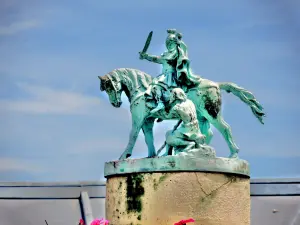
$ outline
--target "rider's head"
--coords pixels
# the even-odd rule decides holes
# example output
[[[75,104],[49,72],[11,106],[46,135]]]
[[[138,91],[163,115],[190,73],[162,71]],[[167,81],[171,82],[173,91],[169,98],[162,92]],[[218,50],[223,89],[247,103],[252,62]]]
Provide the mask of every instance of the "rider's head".
[[[174,29],[168,29],[167,32],[168,32],[168,36],[166,40],[166,46],[169,51],[175,50],[178,45],[181,39],[182,35],[179,33]]]
[[[184,101],[188,98],[187,97],[184,91],[180,88],[175,88],[171,91],[170,102],[173,102],[177,100]]]

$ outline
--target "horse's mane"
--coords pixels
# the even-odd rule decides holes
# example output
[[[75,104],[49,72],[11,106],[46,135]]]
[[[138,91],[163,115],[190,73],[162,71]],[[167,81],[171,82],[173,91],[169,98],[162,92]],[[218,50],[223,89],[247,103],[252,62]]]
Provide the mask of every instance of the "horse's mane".
[[[131,90],[139,88],[137,89],[140,89],[141,88],[145,90],[148,88],[152,81],[152,77],[148,74],[142,71],[136,69],[126,68],[120,68],[114,70],[107,74],[109,75],[114,79],[125,81],[123,82],[126,83],[127,88]]]

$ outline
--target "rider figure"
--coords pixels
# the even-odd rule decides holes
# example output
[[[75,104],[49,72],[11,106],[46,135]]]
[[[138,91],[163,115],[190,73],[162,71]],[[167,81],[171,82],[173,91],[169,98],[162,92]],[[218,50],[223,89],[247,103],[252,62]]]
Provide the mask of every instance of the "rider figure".
[[[145,94],[151,96],[151,92],[154,92],[154,97],[158,103],[155,109],[150,112],[153,113],[165,108],[163,96],[164,96],[164,93],[168,93],[171,89],[178,87],[182,88],[185,92],[190,87],[195,85],[199,83],[199,78],[191,73],[189,64],[190,64],[187,53],[187,47],[182,40],[182,34],[179,33],[174,29],[167,30],[168,34],[166,41],[166,45],[167,51],[160,56],[156,56],[150,55],[146,53],[140,53],[140,59],[146,59],[151,62],[162,64],[162,74],[155,78],[154,77],[152,85],[154,87]]]

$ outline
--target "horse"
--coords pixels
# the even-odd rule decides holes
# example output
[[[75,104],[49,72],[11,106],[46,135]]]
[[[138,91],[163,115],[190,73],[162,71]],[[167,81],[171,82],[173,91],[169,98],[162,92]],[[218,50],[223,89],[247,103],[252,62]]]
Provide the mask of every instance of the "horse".
[[[165,110],[158,111],[154,114],[150,114],[150,109],[147,105],[145,93],[151,85],[153,78],[146,73],[136,69],[126,68],[118,68],[102,76],[97,76],[100,80],[100,90],[104,91],[108,94],[110,103],[115,107],[120,107],[122,103],[121,96],[124,91],[130,103],[130,108],[132,119],[132,125],[129,140],[125,150],[122,154],[119,160],[124,160],[132,155],[132,151],[140,131],[142,128],[145,138],[148,149],[148,157],[155,157],[156,155],[153,139],[153,127],[156,118],[163,120],[179,120],[175,117],[168,118]],[[208,80],[198,76],[200,80],[199,84],[186,92],[187,96],[194,104],[196,108],[197,116],[201,132],[206,136],[205,143],[209,144],[213,136],[210,124],[212,124],[222,135],[226,141],[230,151],[229,159],[238,157],[239,149],[235,143],[232,136],[231,128],[225,121],[221,114],[221,89],[236,96],[250,107],[254,115],[260,123],[264,124],[263,120],[264,114],[262,105],[256,100],[252,93],[243,88],[233,83],[227,82],[219,83]]]

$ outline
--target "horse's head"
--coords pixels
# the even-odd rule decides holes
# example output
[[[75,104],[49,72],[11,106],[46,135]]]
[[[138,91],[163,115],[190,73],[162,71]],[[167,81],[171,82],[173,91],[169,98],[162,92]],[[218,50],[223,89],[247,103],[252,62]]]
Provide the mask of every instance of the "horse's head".
[[[122,90],[122,85],[120,80],[119,80],[115,77],[108,75],[104,75],[106,76],[98,76],[98,77],[100,80],[100,89],[101,91],[105,91],[108,94],[110,102],[113,106],[117,108],[121,106],[122,103],[121,98]]]

